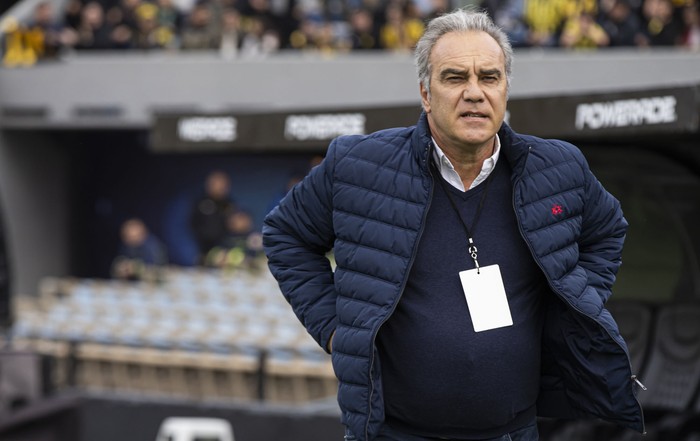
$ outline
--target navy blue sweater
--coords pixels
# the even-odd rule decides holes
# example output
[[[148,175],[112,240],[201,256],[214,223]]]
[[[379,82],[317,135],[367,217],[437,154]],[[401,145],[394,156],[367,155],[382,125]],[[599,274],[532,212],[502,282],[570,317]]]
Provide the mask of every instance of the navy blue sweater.
[[[416,435],[457,439],[480,439],[498,436],[523,426],[534,419],[540,372],[540,347],[542,323],[541,300],[547,288],[543,274],[534,261],[519,232],[512,206],[511,172],[506,161],[500,159],[493,173],[478,225],[472,225],[476,208],[484,193],[484,183],[466,192],[460,192],[448,184],[437,182],[441,175],[433,169],[434,196],[417,254],[403,295],[394,313],[381,329],[378,338],[386,411],[386,423],[399,430]],[[513,326],[475,333],[459,277],[459,271],[475,268],[468,251],[466,234],[446,195],[446,190],[450,192],[478,247],[480,266],[499,264],[514,324]]]

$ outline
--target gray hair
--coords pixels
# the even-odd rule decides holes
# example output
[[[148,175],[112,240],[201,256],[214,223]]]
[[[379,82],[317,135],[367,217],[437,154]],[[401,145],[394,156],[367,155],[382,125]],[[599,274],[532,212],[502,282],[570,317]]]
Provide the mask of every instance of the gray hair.
[[[423,85],[429,96],[430,94],[430,80],[432,69],[429,59],[434,46],[441,37],[448,33],[453,32],[482,31],[491,36],[500,46],[504,55],[507,86],[509,86],[511,77],[513,50],[507,36],[491,19],[486,13],[477,11],[472,8],[459,9],[431,20],[415,48],[414,59],[416,65],[419,83]]]

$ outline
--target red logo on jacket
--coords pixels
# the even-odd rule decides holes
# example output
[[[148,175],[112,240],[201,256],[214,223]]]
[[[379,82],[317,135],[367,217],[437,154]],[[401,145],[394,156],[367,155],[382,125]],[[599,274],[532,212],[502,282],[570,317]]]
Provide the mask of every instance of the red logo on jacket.
[[[554,204],[551,208],[551,213],[555,216],[561,215],[563,212],[563,207],[559,204]]]

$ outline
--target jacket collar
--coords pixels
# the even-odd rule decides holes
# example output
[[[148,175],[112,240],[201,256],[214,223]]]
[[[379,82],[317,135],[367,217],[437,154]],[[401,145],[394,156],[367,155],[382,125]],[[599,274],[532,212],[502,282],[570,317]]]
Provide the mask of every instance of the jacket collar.
[[[501,141],[501,152],[508,162],[513,172],[513,175],[520,175],[524,168],[526,159],[530,149],[530,145],[525,140],[522,136],[513,131],[508,124],[504,122],[501,127],[498,133]]]
[[[411,144],[414,155],[425,173],[428,173],[430,165],[430,160],[432,153],[432,140],[427,118],[427,114],[423,111],[420,116],[417,124],[412,136],[412,140]]]

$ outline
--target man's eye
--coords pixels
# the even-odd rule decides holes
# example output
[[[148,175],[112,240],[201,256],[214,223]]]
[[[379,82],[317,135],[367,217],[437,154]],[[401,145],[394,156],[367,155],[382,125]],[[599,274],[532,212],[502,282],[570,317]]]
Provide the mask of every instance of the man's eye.
[[[495,76],[486,76],[482,78],[483,81],[488,82],[495,82],[499,79]]]

